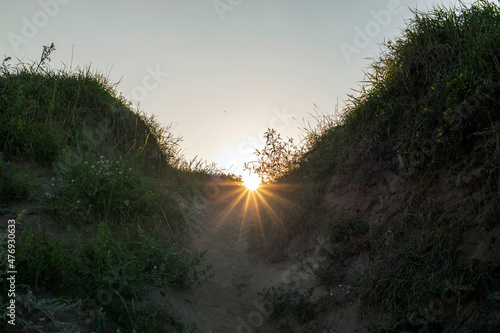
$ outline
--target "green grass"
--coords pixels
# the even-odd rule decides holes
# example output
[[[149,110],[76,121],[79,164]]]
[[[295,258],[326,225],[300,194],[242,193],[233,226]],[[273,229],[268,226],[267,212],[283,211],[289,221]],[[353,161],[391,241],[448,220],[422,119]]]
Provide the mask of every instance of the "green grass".
[[[175,244],[158,240],[140,228],[128,230],[120,236],[107,224],[101,223],[95,233],[89,238],[70,239],[69,232],[58,241],[39,234],[28,228],[18,235],[16,263],[18,271],[24,272],[18,278],[18,285],[27,285],[36,293],[41,290],[50,290],[65,294],[71,290],[72,298],[83,300],[83,311],[97,315],[95,310],[102,308],[101,319],[109,322],[108,328],[123,322],[131,329],[138,329],[150,321],[152,314],[137,308],[135,304],[140,304],[141,297],[156,288],[163,288],[167,285],[181,290],[202,283],[212,277],[209,273],[210,267],[199,268],[204,253],[187,254]],[[165,309],[157,309],[158,321],[154,325],[167,325],[183,326]],[[162,321],[168,315],[169,321]]]
[[[198,160],[186,161],[179,146],[181,138],[174,135],[172,125],[163,126],[153,117],[132,108],[105,76],[88,68],[72,71],[51,69],[49,65],[50,56],[56,47],[45,45],[40,62],[11,64],[12,59],[6,58],[0,68],[0,198],[2,202],[2,213],[11,214],[9,202],[26,203],[37,207],[43,204],[44,209],[56,223],[57,237],[47,235],[34,226],[24,225],[22,213],[18,217],[16,265],[19,272],[17,284],[25,286],[19,297],[29,293],[49,293],[55,297],[71,294],[73,298],[56,310],[58,300],[36,300],[37,313],[70,311],[70,304],[79,303],[79,310],[92,318],[90,330],[98,332],[115,332],[118,328],[126,331],[191,332],[195,329],[180,322],[168,306],[147,308],[141,305],[142,297],[151,290],[166,287],[184,289],[198,285],[210,278],[210,267],[200,266],[204,253],[186,253],[174,240],[185,231],[189,210],[180,206],[179,197],[190,198],[208,183],[212,174],[222,174],[214,165]],[[62,329],[64,323],[48,317],[46,329]],[[33,323],[26,321],[19,324],[26,330],[33,329]],[[18,165],[26,161],[31,169],[20,172]],[[29,181],[29,173],[46,175]],[[46,224],[42,216],[37,226]],[[7,283],[2,274],[0,285]]]
[[[46,202],[48,208],[62,219],[77,222],[91,222],[97,220],[107,221],[111,223],[154,223],[154,221],[162,221],[168,225],[170,221],[182,221],[182,213],[169,190],[151,177],[146,177],[141,170],[141,166],[133,156],[119,157],[101,155],[97,158],[83,158],[79,163],[62,167],[60,184],[56,183],[58,187],[52,198]],[[172,224],[169,228],[174,228],[176,224]]]
[[[370,158],[376,158],[382,153],[396,151],[401,169],[411,173],[430,168],[440,163],[450,164],[480,147],[484,148],[485,167],[494,168],[498,161],[498,154],[493,153],[498,142],[497,114],[500,86],[500,61],[498,57],[500,50],[499,11],[497,6],[487,1],[478,1],[470,8],[436,8],[429,12],[416,12],[414,19],[409,22],[401,37],[388,41],[382,54],[372,65],[358,96],[350,95],[350,100],[337,121],[320,119],[317,128],[309,127],[302,145],[296,145],[282,138],[272,129],[266,133],[266,146],[257,152],[257,162],[246,166],[267,181],[314,181],[332,173],[336,166],[349,154],[358,153]]]
[[[257,153],[257,163],[246,166],[271,184],[266,188],[276,197],[268,201],[275,212],[268,214],[261,209],[262,229],[269,232],[265,247],[271,252],[279,253],[291,239],[312,229],[330,237],[330,261],[315,271],[319,281],[327,285],[342,279],[343,262],[356,256],[360,250],[367,251],[374,257],[372,265],[356,284],[354,291],[361,300],[363,314],[373,322],[366,329],[375,332],[396,332],[418,329],[437,331],[447,328],[480,327],[486,331],[493,331],[499,321],[491,308],[492,302],[488,297],[500,289],[500,259],[496,232],[500,215],[500,188],[498,180],[500,157],[500,13],[499,6],[487,1],[477,1],[472,6],[455,8],[436,7],[426,12],[416,11],[399,37],[386,42],[380,56],[375,59],[356,95],[350,95],[347,105],[335,121],[319,121],[317,128],[306,128],[305,141],[299,146],[281,139],[275,131],[268,131],[266,146]],[[353,218],[337,218],[343,213],[329,211],[323,204],[323,196],[328,190],[328,183],[336,173],[351,175],[350,171],[368,165],[378,166],[382,162],[389,166],[387,170],[407,180],[408,187],[400,188],[390,203],[392,213],[379,216],[369,223]],[[487,236],[482,242],[486,249],[480,258],[468,258],[463,252],[469,236],[481,229]],[[475,303],[483,310],[461,315],[471,320],[467,324],[453,319],[462,305]],[[431,307],[444,299],[444,308],[436,310]],[[455,198],[447,198],[447,191],[461,193]],[[281,169],[267,165],[283,165]],[[277,232],[283,227],[287,232]]]

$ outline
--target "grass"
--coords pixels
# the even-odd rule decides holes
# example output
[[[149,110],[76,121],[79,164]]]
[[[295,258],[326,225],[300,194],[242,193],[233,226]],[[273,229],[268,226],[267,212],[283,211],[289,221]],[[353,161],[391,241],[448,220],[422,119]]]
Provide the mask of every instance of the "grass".
[[[491,296],[500,289],[500,261],[497,232],[499,217],[500,189],[498,172],[500,160],[500,8],[489,1],[477,1],[469,7],[447,8],[439,6],[427,12],[416,11],[399,37],[387,41],[380,55],[373,63],[356,95],[351,95],[342,113],[333,121],[320,121],[317,127],[306,128],[305,142],[297,146],[280,138],[277,132],[270,130],[266,136],[266,146],[257,153],[257,164],[246,166],[271,184],[266,189],[275,196],[269,202],[274,214],[260,213],[264,229],[271,231],[265,245],[269,252],[280,253],[291,239],[312,229],[330,238],[330,261],[316,271],[319,282],[329,285],[342,279],[343,262],[356,257],[360,250],[368,251],[373,258],[370,267],[357,281],[355,291],[361,302],[362,313],[373,322],[366,329],[375,332],[396,332],[420,329],[431,332],[449,328],[453,330],[476,327],[492,332],[500,320],[492,308]],[[365,221],[328,210],[322,197],[329,191],[328,182],[332,177],[344,174],[352,179],[353,186],[367,187],[368,183],[354,177],[354,170],[382,164],[388,165],[385,170],[406,180],[406,186],[398,191],[387,204],[386,214]],[[484,250],[474,256],[465,254],[466,248],[475,242],[469,239],[479,231],[484,237],[479,241]],[[465,312],[463,304],[476,304],[477,311]],[[282,225],[286,232],[277,232]]]
[[[286,290],[281,287],[276,288],[272,287],[264,290],[258,294],[262,299],[263,303],[273,319],[280,321],[280,331],[286,332],[290,330],[291,325],[291,320],[296,321],[300,324],[306,323],[311,320],[316,316],[326,310],[331,302],[331,297],[327,292],[317,298],[312,295],[313,289],[311,288],[303,292],[301,292],[291,287]]]
[[[72,165],[67,165],[60,171],[61,177],[58,183],[55,179],[56,191],[52,198],[46,202],[47,208],[58,214],[63,219],[81,222],[97,220],[109,221],[111,223],[127,223],[144,221],[165,220],[165,222],[182,220],[182,213],[172,197],[172,193],[152,178],[144,176],[140,170],[140,166],[134,156],[118,157],[102,155],[98,158],[84,158],[79,163]]]
[[[97,332],[114,332],[118,329],[128,331],[191,332],[196,329],[180,322],[168,306],[147,308],[141,304],[143,296],[151,290],[165,288],[184,289],[201,284],[211,277],[210,268],[200,266],[204,253],[187,253],[174,241],[184,232],[190,212],[178,202],[183,197],[189,198],[203,189],[213,175],[221,173],[215,166],[199,160],[187,161],[178,146],[182,138],[174,136],[171,125],[163,126],[153,117],[132,108],[105,76],[86,68],[73,71],[55,70],[49,67],[50,55],[56,48],[52,45],[44,47],[40,61],[29,64],[24,63],[10,64],[12,59],[6,58],[0,68],[0,197],[2,203],[2,214],[17,214],[8,204],[39,206],[56,222],[57,237],[38,232],[43,219],[35,226],[24,222],[21,213],[17,219],[17,242],[16,265],[19,273],[17,284],[25,286],[19,293],[18,301],[28,298],[33,302],[25,306],[35,311],[18,325],[24,330],[63,329],[67,323],[60,320],[78,303],[79,312],[92,319],[89,330]],[[45,328],[36,328],[33,321],[40,317],[45,318]],[[30,181],[29,173],[53,176]],[[55,299],[37,299],[38,293],[49,293]],[[57,298],[70,292],[73,298],[63,302]],[[0,283],[4,288],[7,282],[3,273]],[[25,161],[30,168],[18,168]],[[5,326],[6,320],[2,316],[0,324]],[[2,243],[7,234],[1,233]]]

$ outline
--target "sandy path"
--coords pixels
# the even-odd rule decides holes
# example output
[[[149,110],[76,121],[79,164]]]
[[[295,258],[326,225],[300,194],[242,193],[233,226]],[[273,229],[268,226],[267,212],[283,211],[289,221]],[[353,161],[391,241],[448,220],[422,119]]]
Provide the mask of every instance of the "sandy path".
[[[211,273],[215,276],[200,286],[182,293],[174,294],[170,299],[173,308],[177,310],[176,315],[180,317],[183,322],[195,324],[200,333],[251,332],[272,332],[273,328],[266,326],[265,320],[268,316],[257,295],[263,288],[281,283],[283,272],[287,267],[285,262],[271,265],[264,263],[249,251],[248,236],[254,226],[252,213],[243,214],[243,202],[237,205],[229,211],[230,203],[207,205],[193,220],[191,242],[185,247],[193,251],[207,251],[201,266],[212,265]]]

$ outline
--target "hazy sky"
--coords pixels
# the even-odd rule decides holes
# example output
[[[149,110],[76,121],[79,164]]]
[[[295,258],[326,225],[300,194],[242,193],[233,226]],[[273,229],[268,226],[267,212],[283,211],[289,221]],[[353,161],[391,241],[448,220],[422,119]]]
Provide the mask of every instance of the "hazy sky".
[[[177,0],[113,1],[65,0],[15,1],[3,1],[1,13],[0,56],[18,57],[26,61],[39,58],[43,45],[55,44],[57,49],[52,57],[52,67],[62,68],[64,62],[69,67],[73,48],[72,67],[91,65],[95,69],[108,75],[113,83],[122,80],[117,89],[134,102],[139,102],[143,111],[157,115],[159,122],[176,124],[175,133],[184,136],[183,148],[189,159],[197,155],[224,168],[233,167],[231,171],[240,173],[244,161],[253,160],[252,152],[263,145],[263,132],[271,126],[286,136],[298,137],[302,117],[310,121],[314,103],[325,113],[333,113],[338,100],[340,110],[347,95],[357,89],[372,58],[377,56],[384,38],[398,37],[406,19],[413,17],[409,8],[427,9],[439,4],[454,5],[455,1],[436,1],[360,0],[356,1],[296,0]]]

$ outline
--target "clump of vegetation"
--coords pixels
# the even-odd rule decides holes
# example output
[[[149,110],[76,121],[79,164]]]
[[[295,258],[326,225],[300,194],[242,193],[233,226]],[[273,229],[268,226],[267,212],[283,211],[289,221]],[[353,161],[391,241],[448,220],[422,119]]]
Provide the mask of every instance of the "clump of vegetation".
[[[116,321],[120,322],[124,321],[130,329],[138,329],[150,315],[129,317],[128,311],[134,307],[134,303],[140,303],[140,296],[156,288],[162,288],[168,285],[177,288],[185,288],[202,283],[211,277],[208,267],[202,269],[198,268],[204,253],[187,254],[173,243],[167,244],[155,238],[141,228],[131,229],[117,238],[117,232],[112,230],[111,226],[105,223],[101,223],[93,236],[84,240],[81,236],[69,245],[69,231],[64,237],[67,241],[62,240],[56,241],[28,229],[18,236],[18,250],[17,261],[18,269],[23,271],[22,282],[37,292],[40,288],[57,289],[63,291],[72,290],[72,297],[76,299],[86,299],[85,305],[94,310],[105,309],[105,318],[113,319],[107,328],[116,325]],[[161,310],[158,315],[166,315]]]
[[[47,201],[47,205],[51,211],[56,212],[61,218],[68,219],[78,222],[92,221],[96,219],[115,223],[164,220],[168,225],[169,221],[182,221],[182,213],[167,189],[161,186],[153,178],[144,176],[134,156],[122,157],[105,156],[101,155],[98,159],[82,159],[78,164],[67,166],[61,173],[61,179],[58,185],[57,192]]]
[[[314,290],[311,288],[303,292],[291,287],[287,290],[281,287],[277,288],[274,287],[266,289],[259,293],[267,310],[271,315],[272,318],[279,320],[284,320],[290,324],[291,319],[296,320],[300,325],[311,320],[317,315],[325,311],[331,302],[331,296],[327,291],[320,296],[315,298],[312,294]],[[284,329],[291,327],[285,324],[285,325]]]
[[[267,137],[267,146],[257,155],[275,154],[266,160],[258,160],[253,170],[275,183],[266,189],[281,198],[271,201],[274,214],[261,213],[265,230],[281,225],[288,231],[278,235],[278,244],[312,227],[330,236],[331,262],[342,262],[352,257],[356,239],[362,237],[362,248],[373,256],[372,264],[358,281],[356,290],[365,314],[373,320],[370,331],[398,332],[418,329],[434,331],[446,328],[484,327],[493,332],[498,320],[493,311],[466,312],[462,305],[475,303],[483,309],[497,308],[491,296],[500,289],[500,253],[498,249],[498,229],[500,193],[499,173],[500,157],[500,8],[489,1],[477,1],[469,7],[451,8],[437,7],[428,12],[417,12],[399,38],[387,41],[381,55],[372,65],[365,84],[356,96],[352,95],[338,121],[325,128],[319,126],[321,135],[311,137],[306,149],[298,154],[284,145],[275,145],[277,134]],[[327,181],[340,174],[350,178],[354,169],[374,165],[373,174],[387,171],[403,179],[407,186],[398,188],[398,193],[385,203],[391,212],[376,217],[365,211],[367,224],[356,218],[333,222],[329,215],[340,216],[342,211],[330,211],[324,205],[323,194],[330,190]],[[343,268],[332,263],[316,273],[325,275],[320,279],[324,284],[343,277],[337,272]],[[485,237],[479,242],[483,250],[474,254],[463,254],[471,243],[470,236],[478,232]],[[266,174],[265,164],[267,160],[294,161],[283,169],[269,168],[276,176]],[[370,182],[356,179],[360,186],[368,189]],[[381,310],[380,317],[374,315],[373,309]],[[457,312],[463,319],[456,320]]]
[[[174,241],[184,230],[189,212],[178,203],[181,196],[191,196],[195,187],[204,186],[211,174],[221,173],[212,166],[201,161],[186,161],[179,148],[180,138],[173,135],[171,126],[163,126],[153,117],[131,108],[131,104],[116,93],[116,87],[106,77],[87,68],[73,71],[55,70],[49,67],[50,55],[55,49],[54,44],[44,47],[40,60],[31,64],[21,63],[10,65],[11,58],[5,59],[0,68],[0,200],[4,203],[30,201],[55,221],[58,229],[68,231],[55,237],[38,230],[45,221],[37,221],[38,227],[23,223],[22,213],[17,218],[17,242],[16,267],[20,273],[17,284],[27,286],[19,294],[19,300],[27,298],[32,300],[29,317],[45,321],[45,329],[63,329],[64,323],[57,317],[48,317],[43,313],[72,312],[74,304],[78,304],[78,313],[93,318],[90,330],[97,332],[113,332],[119,329],[142,331],[190,331],[194,329],[179,322],[168,306],[148,309],[141,305],[141,297],[151,290],[165,287],[188,288],[210,279],[210,267],[200,267],[204,253],[187,253]],[[48,292],[56,298],[70,291],[73,296],[66,301],[38,300],[35,295],[40,292]],[[43,176],[33,182],[29,180],[30,166]],[[35,329],[32,322],[26,320],[18,322],[24,330]],[[1,210],[2,215],[14,213],[7,207]],[[4,269],[0,279],[1,286],[6,283]],[[5,318],[0,318],[0,324],[5,325]]]

